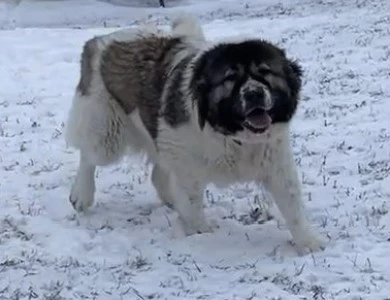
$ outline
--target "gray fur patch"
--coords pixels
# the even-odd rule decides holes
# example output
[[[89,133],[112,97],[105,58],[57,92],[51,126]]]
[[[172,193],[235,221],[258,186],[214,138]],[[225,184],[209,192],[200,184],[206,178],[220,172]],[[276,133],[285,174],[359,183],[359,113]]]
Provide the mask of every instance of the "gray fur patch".
[[[190,62],[194,56],[188,56],[181,61],[176,67],[173,71],[170,80],[170,85],[169,85],[165,100],[166,102],[163,113],[163,117],[168,124],[173,127],[176,127],[183,123],[188,122],[190,117],[190,113],[186,106],[185,100],[185,96],[182,89],[183,79],[184,73]]]
[[[98,38],[96,37],[87,41],[84,45],[83,50],[81,56],[81,70],[80,79],[78,84],[77,89],[82,95],[88,95],[91,84],[93,68],[92,67],[92,61],[94,57],[98,50],[97,42]]]
[[[156,138],[158,133],[158,119],[161,107],[160,99],[167,81],[167,69],[174,59],[177,52],[181,50],[181,39],[177,38],[169,38],[153,35],[128,42],[114,42],[107,47],[102,56],[100,72],[106,87],[109,92],[123,109],[126,114],[130,114],[135,108],[139,109],[140,116],[145,126],[152,138]]]

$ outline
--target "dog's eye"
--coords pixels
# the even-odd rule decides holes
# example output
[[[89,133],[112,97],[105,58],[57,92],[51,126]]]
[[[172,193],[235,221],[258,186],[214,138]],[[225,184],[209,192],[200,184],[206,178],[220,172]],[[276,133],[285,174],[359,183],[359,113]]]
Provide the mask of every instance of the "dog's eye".
[[[238,70],[232,69],[228,69],[225,73],[223,79],[223,81],[233,81],[237,80],[237,79],[239,75],[239,74]]]
[[[273,73],[269,65],[263,63],[252,67],[252,71],[256,74],[261,75],[268,75]]]

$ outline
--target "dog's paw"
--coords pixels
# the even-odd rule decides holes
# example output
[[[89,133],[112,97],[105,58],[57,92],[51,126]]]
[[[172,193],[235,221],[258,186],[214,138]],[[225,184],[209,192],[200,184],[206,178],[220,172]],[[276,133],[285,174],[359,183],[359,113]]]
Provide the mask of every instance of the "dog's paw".
[[[184,232],[186,236],[190,236],[196,234],[209,233],[213,232],[213,226],[208,223],[205,221],[192,222],[192,223],[185,222],[181,221]]]
[[[294,240],[297,250],[299,255],[305,255],[309,253],[317,252],[325,250],[326,247],[326,243],[324,239],[318,234],[314,232],[310,232],[304,235],[303,235],[299,238]]]
[[[75,182],[71,188],[71,192],[69,197],[69,201],[73,207],[77,212],[83,212],[93,205],[94,201],[94,187],[87,184],[88,185],[82,185],[77,182]]]
[[[164,195],[159,195],[159,197],[163,205],[167,206],[168,208],[174,210],[174,206],[173,202],[170,198],[166,197],[162,196]]]

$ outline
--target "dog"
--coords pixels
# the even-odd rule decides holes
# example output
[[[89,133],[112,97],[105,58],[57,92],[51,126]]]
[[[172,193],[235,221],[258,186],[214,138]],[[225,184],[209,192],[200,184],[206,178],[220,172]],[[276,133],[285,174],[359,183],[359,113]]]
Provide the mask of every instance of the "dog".
[[[203,207],[203,193],[206,186],[211,183],[223,187],[242,182],[253,182],[263,185],[271,194],[282,215],[299,251],[318,251],[324,249],[324,241],[312,227],[305,216],[300,184],[289,139],[290,123],[297,109],[301,90],[302,69],[297,61],[287,58],[285,51],[270,42],[256,38],[212,43],[206,40],[200,22],[194,17],[183,16],[174,21],[169,32],[153,28],[128,29],[92,38],[85,43],[81,57],[81,73],[67,121],[66,138],[67,144],[79,151],[79,163],[77,173],[71,189],[69,200],[76,211],[86,211],[94,202],[95,184],[94,175],[97,166],[106,166],[118,162],[130,149],[135,153],[145,153],[153,166],[151,180],[162,202],[176,210],[186,235],[213,231],[206,219]]]

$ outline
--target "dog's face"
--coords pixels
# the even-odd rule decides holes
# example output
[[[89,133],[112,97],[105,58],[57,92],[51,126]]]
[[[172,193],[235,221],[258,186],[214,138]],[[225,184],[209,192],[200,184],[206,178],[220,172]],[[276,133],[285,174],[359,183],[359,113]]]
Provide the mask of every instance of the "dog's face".
[[[214,130],[227,136],[246,142],[254,142],[261,141],[272,128],[273,124],[289,122],[296,110],[301,84],[302,71],[298,64],[286,58],[284,51],[267,42],[259,40],[251,40],[246,42],[220,44],[201,55],[194,65],[193,76],[191,83],[191,88],[197,102],[199,123],[202,130],[207,122]]]

